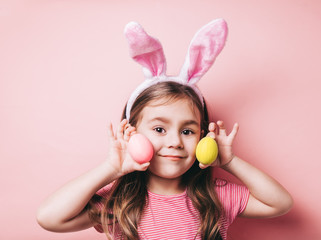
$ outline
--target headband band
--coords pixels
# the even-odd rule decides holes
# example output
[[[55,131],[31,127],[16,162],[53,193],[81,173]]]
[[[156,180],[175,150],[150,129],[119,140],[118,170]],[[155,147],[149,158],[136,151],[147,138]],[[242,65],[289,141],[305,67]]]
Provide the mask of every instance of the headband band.
[[[145,79],[134,91],[131,95],[127,103],[126,112],[126,117],[129,121],[132,106],[138,96],[147,88],[160,82],[173,81],[189,86],[197,93],[203,105],[203,97],[199,89],[196,84],[204,74],[208,71],[223,48],[225,44],[227,35],[227,23],[222,19],[216,19],[202,27],[195,35],[191,41],[185,61],[179,75],[174,77],[166,75],[166,61],[161,43],[155,38],[149,36],[139,24],[135,22],[131,22],[126,25],[124,32],[129,45],[129,52],[131,57],[142,66]]]

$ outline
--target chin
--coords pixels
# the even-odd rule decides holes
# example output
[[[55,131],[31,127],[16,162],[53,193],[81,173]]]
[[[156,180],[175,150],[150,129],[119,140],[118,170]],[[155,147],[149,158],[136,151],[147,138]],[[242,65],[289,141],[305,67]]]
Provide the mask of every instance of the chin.
[[[149,169],[149,174],[151,174],[155,176],[157,176],[161,178],[168,179],[174,179],[172,180],[182,177],[182,175],[188,170],[184,171],[176,171],[172,169],[164,169],[161,171],[154,171]]]

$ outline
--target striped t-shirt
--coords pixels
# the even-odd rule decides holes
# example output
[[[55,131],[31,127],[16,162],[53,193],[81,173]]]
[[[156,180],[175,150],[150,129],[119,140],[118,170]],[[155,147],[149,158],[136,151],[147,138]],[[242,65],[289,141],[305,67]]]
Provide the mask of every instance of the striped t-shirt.
[[[138,228],[139,239],[169,239],[173,240],[192,239],[201,239],[200,233],[196,236],[200,223],[198,210],[193,205],[191,200],[187,195],[187,191],[176,195],[161,195],[150,192],[148,192],[148,201]],[[227,230],[238,214],[240,214],[246,207],[249,195],[249,191],[246,187],[221,180],[217,180],[215,189],[218,197],[221,202],[223,209],[223,213],[221,219],[221,224],[220,233],[223,239],[227,239]],[[110,188],[108,186],[99,190],[98,195],[106,197]],[[122,239],[119,229],[115,234],[114,239]],[[95,225],[96,231],[103,232],[102,225]],[[102,204],[97,203],[100,208]]]

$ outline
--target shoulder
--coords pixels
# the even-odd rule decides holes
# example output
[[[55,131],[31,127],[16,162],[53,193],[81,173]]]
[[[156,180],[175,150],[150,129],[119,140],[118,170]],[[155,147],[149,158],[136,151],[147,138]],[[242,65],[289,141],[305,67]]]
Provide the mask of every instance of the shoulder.
[[[243,212],[247,204],[249,196],[249,190],[244,186],[229,182],[225,180],[220,179],[216,179],[215,182],[215,190],[220,201],[224,212],[228,213],[228,215],[234,215],[230,217],[234,217]]]
[[[113,185],[113,183],[111,183],[98,190],[96,193],[92,198],[90,202],[91,202],[92,206],[99,210],[100,210],[104,208],[104,203],[105,201],[108,197],[110,193],[110,191]]]
[[[111,183],[107,185],[102,188],[96,192],[96,196],[97,195],[101,197],[106,198],[108,196],[111,189],[113,185],[113,183]]]
[[[96,194],[92,197],[91,201],[92,207],[99,211],[103,210],[105,208],[105,204],[104,203],[108,196],[113,185],[113,183],[112,183],[105,186],[96,192]],[[99,224],[94,225],[94,227],[98,232],[103,233],[104,231],[102,226],[99,222]]]

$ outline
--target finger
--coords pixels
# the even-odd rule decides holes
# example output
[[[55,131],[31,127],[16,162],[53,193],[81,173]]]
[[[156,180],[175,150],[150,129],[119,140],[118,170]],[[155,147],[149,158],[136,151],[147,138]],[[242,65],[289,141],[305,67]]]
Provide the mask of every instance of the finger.
[[[125,131],[130,127],[132,126],[128,123],[127,123],[124,128]]]
[[[115,136],[114,135],[112,123],[110,122],[107,129],[107,133],[110,140],[115,140]]]
[[[237,123],[235,123],[231,132],[229,136],[233,139],[234,139],[238,132],[239,128],[239,124]]]
[[[125,119],[123,119],[120,123],[117,130],[116,135],[117,139],[121,139],[123,138],[125,125],[127,124],[127,120]]]
[[[216,136],[214,132],[209,132],[207,135],[207,137],[211,137],[211,138],[215,139]]]
[[[215,131],[216,125],[214,122],[211,122],[208,127],[209,133],[206,135],[213,138],[214,139],[215,139],[216,133]]]
[[[202,169],[204,169],[210,166],[211,165],[207,165],[200,163],[199,162],[199,167]]]
[[[215,123],[213,122],[211,122],[208,127],[209,132],[214,132],[215,128]]]
[[[127,126],[129,124],[127,124],[125,128],[124,136],[124,140],[127,141],[129,141],[130,137],[133,135],[133,131],[134,133],[136,129],[134,128],[136,127],[129,126],[131,125]]]
[[[124,134],[124,140],[127,141],[129,140],[130,136],[130,126],[127,126],[126,124]]]
[[[150,164],[150,162],[147,162],[142,164],[141,163],[139,171],[146,171]]]
[[[214,131],[215,135],[218,135],[219,133],[219,129],[216,123],[214,123]]]
[[[150,166],[150,162],[142,163],[135,162],[133,159],[134,163],[133,167],[135,170],[136,171],[146,171],[149,166]]]
[[[130,136],[132,136],[136,134],[137,132],[136,131],[136,127],[135,130],[131,132]]]
[[[223,134],[226,135],[226,129],[223,121],[218,121],[217,124],[219,128],[219,134]]]
[[[219,159],[218,157],[215,161],[214,159],[214,163],[213,161],[212,163],[207,165],[202,163],[199,163],[199,167],[202,169],[204,169],[208,167],[215,167],[219,166]]]

